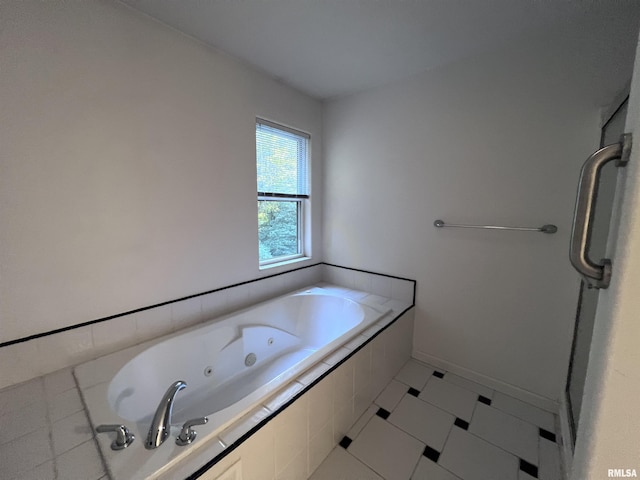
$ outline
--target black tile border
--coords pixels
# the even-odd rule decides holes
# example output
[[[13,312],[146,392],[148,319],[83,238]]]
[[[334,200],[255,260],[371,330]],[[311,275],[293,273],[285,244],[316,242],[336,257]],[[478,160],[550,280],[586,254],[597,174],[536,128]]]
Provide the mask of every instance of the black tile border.
[[[345,435],[341,440],[338,445],[345,449],[348,449],[353,440],[347,436]]]
[[[424,456],[435,463],[437,463],[438,460],[440,455],[440,452],[427,445],[426,445],[424,450],[423,452],[423,456]]]
[[[538,467],[532,464],[521,458],[519,460],[519,469],[524,472],[536,478],[538,478]]]
[[[443,378],[445,374],[439,371],[434,371],[432,375],[438,378],[443,379]]]
[[[237,448],[265,425],[274,419],[304,394],[343,364],[354,356],[358,352],[381,334],[392,326],[410,310],[415,307],[415,281],[410,280],[414,282],[414,303],[401,312],[396,316],[386,325],[373,335],[365,340],[362,344],[355,349],[300,391],[284,404],[278,408],[278,410],[261,421],[243,435],[237,440],[185,479],[186,480],[194,480],[199,478],[205,473]]]
[[[402,277],[380,273],[332,264],[325,262],[318,262],[313,264],[307,265],[289,270],[218,288],[159,303],[112,315],[56,329],[35,334],[0,343],[1,348],[60,333],[111,320],[136,313],[183,301],[221,291],[271,278],[314,267],[324,265],[355,271],[406,281],[413,282],[413,298],[411,306],[415,306],[417,281]]]
[[[541,428],[539,428],[539,436],[543,438],[552,442],[557,443],[556,436],[555,434],[545,429]]]
[[[479,395],[478,398],[478,402],[485,404],[489,406],[490,406],[492,402],[490,398],[485,397],[481,395]]]
[[[376,413],[377,416],[381,418],[386,420],[390,415],[390,412],[383,408],[379,408]]]
[[[456,417],[456,419],[454,423],[454,425],[464,430],[468,430],[469,426],[469,422],[466,421],[460,418]]]
[[[420,391],[412,387],[410,387],[407,392],[410,396],[411,395],[415,397],[418,397],[420,393]]]

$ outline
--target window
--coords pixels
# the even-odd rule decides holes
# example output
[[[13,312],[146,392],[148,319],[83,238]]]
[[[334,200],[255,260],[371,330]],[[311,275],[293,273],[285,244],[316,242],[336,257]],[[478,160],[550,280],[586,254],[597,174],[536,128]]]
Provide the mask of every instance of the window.
[[[305,230],[304,215],[309,198],[308,177],[308,151],[309,135],[259,119],[256,122],[257,193],[258,215],[259,255],[260,265],[264,266],[305,256],[303,235]]]

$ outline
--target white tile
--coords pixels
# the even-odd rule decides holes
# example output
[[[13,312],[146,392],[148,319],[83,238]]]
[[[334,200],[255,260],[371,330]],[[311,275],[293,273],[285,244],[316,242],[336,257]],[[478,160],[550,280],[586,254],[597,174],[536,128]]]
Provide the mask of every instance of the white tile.
[[[338,443],[348,432],[354,420],[353,407],[352,399],[351,401],[341,406],[341,408],[335,408],[333,416],[333,425],[334,443]]]
[[[300,383],[306,386],[309,385],[331,368],[331,366],[323,362],[320,362],[307,371],[302,375],[296,379]]]
[[[380,330],[380,326],[374,324],[374,325],[361,332],[361,336],[363,336],[369,338],[373,336],[375,334]]]
[[[293,382],[286,387],[268,400],[264,405],[267,409],[273,412],[277,411],[280,407],[286,403],[305,387],[297,382]]]
[[[353,362],[349,361],[341,365],[331,373],[334,378],[334,406],[340,409],[349,402],[352,401],[354,393],[354,367]]]
[[[517,457],[460,428],[453,428],[438,461],[439,465],[465,480],[517,480],[519,465],[519,461]]]
[[[538,478],[541,480],[562,480],[561,468],[560,453],[558,444],[540,437],[539,442],[539,465]]]
[[[58,478],[65,479],[97,480],[104,476],[105,472],[96,446],[93,440],[89,440],[70,450],[62,454],[56,458],[56,462],[58,471]]]
[[[114,352],[128,347],[135,344],[137,340],[136,333],[136,325],[135,314],[131,314],[97,323],[91,326],[94,347],[96,356]]]
[[[478,395],[474,392],[465,389],[456,385],[447,382],[437,377],[432,376],[418,397],[470,423],[473,411],[477,403]]]
[[[240,453],[242,458],[243,470],[243,480],[272,480],[275,476],[275,443],[273,421],[265,425],[240,446]]]
[[[492,399],[494,394],[494,391],[488,387],[472,381],[460,376],[447,372],[444,377],[447,382],[451,383],[472,391],[487,398]]]
[[[14,480],[55,480],[56,476],[54,464],[53,460],[50,460],[30,470],[22,473],[12,479]]]
[[[171,311],[171,305],[165,305],[135,313],[136,329],[136,336],[139,341],[144,341],[166,335],[172,332]]]
[[[0,412],[6,414],[21,409],[30,404],[35,403],[45,406],[45,396],[43,383],[41,378],[36,378],[27,382],[10,387],[0,391]],[[7,366],[3,363],[1,363],[4,369]]]
[[[336,285],[342,286],[350,289],[354,289],[354,271],[349,269],[343,268],[338,267],[328,266],[328,281]]]
[[[346,435],[348,437],[353,440],[355,439],[366,425],[376,413],[378,411],[378,407],[375,405],[370,405],[368,409],[363,413],[349,430]]]
[[[325,460],[308,480],[384,480],[378,475],[368,467],[350,454],[340,446],[334,448]]]
[[[189,299],[177,302],[171,304],[172,320],[172,327],[174,331],[177,331],[197,324],[203,321],[204,317],[202,311],[201,297],[195,297]]]
[[[370,386],[372,373],[371,368],[371,346],[367,345],[356,353],[354,355],[351,359],[354,365],[354,393],[359,393]],[[369,399],[370,403],[373,399]]]
[[[71,368],[66,368],[46,375],[43,378],[45,390],[48,399],[55,397],[55,396],[68,390],[76,388],[75,381],[73,377]]]
[[[386,410],[392,412],[406,393],[407,393],[408,389],[407,385],[396,380],[391,380],[391,381],[379,396],[376,398],[375,403]]]
[[[372,306],[377,310],[380,310],[380,306],[386,303],[390,297],[373,294],[369,294],[361,300],[361,303]]]
[[[348,349],[350,350],[354,350],[361,346],[362,344],[368,340],[368,337],[364,336],[365,335],[360,334],[348,342],[343,345],[343,347]]]
[[[411,304],[413,301],[414,287],[414,283],[410,281],[397,279],[392,279],[392,292],[390,296],[395,299]]]
[[[338,363],[346,357],[352,353],[352,351],[344,347],[339,349],[323,359],[323,363],[324,362],[332,366]]]
[[[411,480],[461,480],[460,478],[454,475],[429,459],[423,456],[418,463],[416,469],[411,477]]]
[[[226,312],[226,293],[223,289],[219,291],[210,293],[202,296],[201,298],[203,319],[210,320],[222,315]]]
[[[276,480],[295,480],[306,479],[308,475],[308,447],[305,445],[303,449],[296,454],[284,468],[276,473]]]
[[[334,384],[332,375],[329,375],[311,388],[305,395],[308,396],[309,406],[309,415],[308,419],[309,431],[309,435],[312,435],[326,424],[331,424],[333,412],[333,392]]]
[[[387,480],[405,480],[410,477],[424,449],[425,445],[411,436],[377,416],[374,416],[348,448],[348,452],[353,455]]]
[[[371,289],[372,279],[373,275],[368,273],[357,271],[353,271],[354,285],[353,289],[360,291],[370,293]]]
[[[44,369],[47,364],[39,361],[39,356],[37,346],[39,339],[20,343],[0,348],[0,365],[2,365],[2,369],[0,369],[0,388],[11,386],[31,379],[45,373]]]
[[[53,447],[55,455],[59,455],[89,440],[93,437],[93,433],[88,422],[84,411],[81,411],[52,424],[52,429]]]
[[[227,311],[231,312],[245,307],[249,305],[249,289],[246,284],[230,288],[224,290],[226,293],[226,305]]]
[[[0,478],[10,478],[19,476],[24,472],[31,470],[45,462],[53,458],[48,430],[42,429],[20,437],[14,441],[4,444],[0,450]]]
[[[32,403],[26,405],[24,408],[8,413],[0,415],[0,445],[13,441],[22,436],[37,430],[42,429],[48,430],[47,409],[45,405],[41,403]]]
[[[55,422],[82,410],[84,409],[78,392],[75,388],[57,395],[49,401],[48,405],[50,421]]]
[[[433,373],[433,369],[413,359],[410,359],[395,376],[395,379],[416,389],[421,391]]]
[[[496,392],[492,400],[493,407],[520,418],[528,422],[543,428],[551,432],[555,432],[555,423],[553,414],[515,398],[504,394],[500,392]]]
[[[385,300],[392,296],[392,278],[380,275],[373,275],[371,279],[371,293],[382,297],[386,297]]]
[[[79,364],[94,358],[96,353],[94,349],[92,330],[92,326],[86,326],[39,338],[35,340],[37,347],[40,361],[50,366],[53,371],[61,368]]]
[[[468,431],[507,451],[533,464],[538,466],[538,428],[533,425],[479,402]]]
[[[329,454],[334,447],[333,434],[331,423],[327,423],[323,428],[315,432],[310,432],[310,436],[308,456],[308,472],[311,473],[316,470],[321,463]]]
[[[282,413],[273,420],[275,432],[275,454],[276,476],[285,469],[298,453],[308,447],[308,397],[302,396]],[[304,465],[306,470],[307,462],[305,456]]]
[[[258,408],[246,415],[219,434],[219,437],[228,447],[234,443],[241,437],[263,420],[268,417],[271,413],[270,411],[263,407],[258,407]]]
[[[388,421],[415,437],[425,444],[441,453],[446,440],[455,420],[454,416],[411,395],[406,394],[389,417]]]

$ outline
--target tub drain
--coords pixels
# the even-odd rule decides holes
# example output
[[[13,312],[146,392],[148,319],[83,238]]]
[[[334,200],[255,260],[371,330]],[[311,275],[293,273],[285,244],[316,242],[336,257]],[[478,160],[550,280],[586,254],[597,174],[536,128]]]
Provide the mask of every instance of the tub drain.
[[[245,358],[245,366],[249,367],[255,364],[255,363],[257,359],[256,355],[253,353],[249,353]]]
[[[211,366],[207,366],[204,370],[204,375],[207,377],[211,376],[213,373],[213,367]]]

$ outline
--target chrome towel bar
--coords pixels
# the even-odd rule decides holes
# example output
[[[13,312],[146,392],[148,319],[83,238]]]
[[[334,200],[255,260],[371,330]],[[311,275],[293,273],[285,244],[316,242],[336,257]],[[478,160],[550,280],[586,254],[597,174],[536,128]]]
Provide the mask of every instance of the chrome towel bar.
[[[550,234],[557,233],[557,225],[547,224],[540,227],[520,227],[506,226],[484,225],[472,225],[454,224],[446,223],[442,220],[439,219],[434,222],[434,226],[440,228],[446,227],[465,228],[487,229],[500,230],[508,230],[525,231],[540,232]]]

